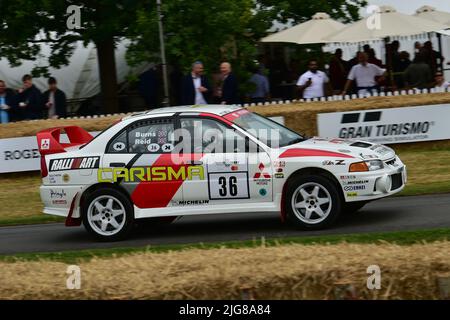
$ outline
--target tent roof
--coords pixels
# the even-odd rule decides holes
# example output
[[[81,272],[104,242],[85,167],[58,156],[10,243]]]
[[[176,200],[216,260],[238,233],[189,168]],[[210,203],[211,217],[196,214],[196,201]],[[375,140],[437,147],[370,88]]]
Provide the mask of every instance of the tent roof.
[[[76,47],[71,57],[67,66],[63,66],[59,69],[49,68],[49,73],[57,79],[58,83],[58,87],[66,93],[68,99],[82,99],[92,97],[100,92],[100,84],[97,55],[96,49],[94,44],[90,43],[86,46],[80,41],[75,44]],[[39,57],[35,61],[24,60],[20,66],[15,67],[11,67],[8,60],[4,58],[0,60],[0,79],[5,80],[9,88],[17,89],[22,87],[21,77],[25,74],[29,74],[34,66],[44,66],[48,64],[48,58],[51,52],[50,44],[42,44]],[[115,51],[116,67],[117,75],[119,83],[123,82],[130,73],[137,74],[143,71],[143,67],[131,68],[127,63],[125,57],[126,52],[129,41],[124,39],[118,43]],[[34,84],[41,90],[47,90],[47,79],[43,77],[33,79]]]
[[[388,6],[381,6],[379,11],[364,19],[360,20],[349,26],[331,35],[326,39],[330,42],[356,42],[372,40],[377,40],[389,37],[417,35],[428,32],[434,32],[445,29],[446,25],[429,20],[400,13],[395,10],[395,8]]]
[[[445,24],[449,27],[450,27],[450,12],[439,11],[435,8],[431,6],[422,6],[416,10],[415,16],[418,17],[436,22],[438,23]]]
[[[268,36],[262,39],[261,42],[269,42],[276,43],[278,42],[302,44],[321,43],[327,42],[323,39],[331,34],[339,30],[343,29],[345,25],[330,18],[328,14],[321,12],[314,14],[311,20],[300,24],[290,28]]]

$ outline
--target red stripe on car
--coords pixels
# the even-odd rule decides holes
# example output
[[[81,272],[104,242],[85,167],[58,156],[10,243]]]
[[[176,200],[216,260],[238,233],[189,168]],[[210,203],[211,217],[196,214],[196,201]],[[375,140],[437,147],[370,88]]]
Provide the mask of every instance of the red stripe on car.
[[[84,158],[76,158],[76,160],[75,158],[71,167],[71,169],[77,169],[79,168],[81,163],[83,159]]]
[[[215,119],[228,125],[231,126],[233,123],[227,119],[218,115],[210,113],[200,113],[199,117],[206,117]]]
[[[239,110],[229,113],[224,116],[225,119],[231,122],[235,122],[234,121],[242,116],[247,114],[250,113],[247,109],[239,109]]]
[[[289,149],[282,153],[279,158],[305,157],[324,157],[345,158],[353,158],[352,156],[345,154],[341,153],[322,150],[308,149],[301,149],[296,148],[292,149]]]
[[[150,181],[140,182],[134,191],[131,196],[133,203],[139,208],[163,208],[167,206],[182,185],[184,181],[182,178],[177,180],[167,181]],[[204,156],[201,154],[186,154],[177,159],[178,164],[173,161],[173,154],[162,154],[150,167],[171,167],[178,171],[182,167],[188,167],[192,165],[185,163],[191,161],[199,161]]]

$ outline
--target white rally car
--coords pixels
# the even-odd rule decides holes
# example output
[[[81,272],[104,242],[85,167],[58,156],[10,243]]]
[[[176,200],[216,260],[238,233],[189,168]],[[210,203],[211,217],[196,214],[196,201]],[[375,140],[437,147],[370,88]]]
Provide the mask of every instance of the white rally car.
[[[258,212],[281,212],[281,218],[303,229],[318,229],[330,226],[341,213],[357,211],[370,201],[400,192],[406,184],[406,167],[391,148],[356,140],[306,138],[269,119],[235,106],[192,106],[160,109],[123,118],[94,138],[80,127],[63,127],[44,130],[36,134],[41,155],[41,168],[43,183],[40,189],[41,198],[44,203],[44,213],[66,217],[66,226],[79,226],[82,222],[87,230],[101,240],[119,240],[128,235],[135,223],[141,221],[168,222],[180,216],[210,214]]]

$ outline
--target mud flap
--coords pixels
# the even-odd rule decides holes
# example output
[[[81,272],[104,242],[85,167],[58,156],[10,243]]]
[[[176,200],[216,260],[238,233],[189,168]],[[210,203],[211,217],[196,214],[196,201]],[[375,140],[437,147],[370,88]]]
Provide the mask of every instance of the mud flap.
[[[65,221],[65,226],[68,227],[75,227],[80,226],[82,222],[82,218],[73,218],[72,216],[74,211],[76,200],[77,202],[78,193],[76,193],[71,203],[70,210],[68,215]]]

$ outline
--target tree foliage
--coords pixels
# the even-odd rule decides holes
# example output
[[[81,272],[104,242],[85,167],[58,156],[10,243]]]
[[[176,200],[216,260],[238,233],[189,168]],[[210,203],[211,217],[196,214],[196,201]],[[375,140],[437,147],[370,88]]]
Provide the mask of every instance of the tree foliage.
[[[163,2],[163,7],[166,48],[169,63],[180,67],[186,72],[189,68],[193,61],[202,60],[209,71],[215,70],[220,62],[226,60],[231,61],[240,74],[244,75],[244,71],[255,59],[257,55],[257,43],[267,32],[275,21],[284,22],[291,20],[298,23],[308,20],[315,13],[319,11],[326,11],[334,18],[344,22],[353,21],[359,18],[358,10],[367,3],[363,0],[316,0],[312,1],[298,0],[277,1],[273,0],[213,0],[203,1],[167,0]],[[138,11],[136,22],[132,25],[133,42],[128,53],[128,59],[130,63],[137,64],[143,61],[159,62],[159,46],[157,16],[156,9],[144,8]]]
[[[255,43],[263,35],[270,26],[271,22],[260,18],[255,12],[255,2],[251,0],[219,0],[197,1],[172,0],[164,1],[162,6],[167,54],[169,62],[178,65],[184,69],[188,69],[193,62],[197,60],[203,61],[207,67],[211,68],[217,65],[220,61],[227,60],[234,62],[244,63],[255,56],[256,52]],[[158,59],[159,55],[159,44],[157,18],[156,10],[140,10],[134,28],[133,44],[130,48],[129,55],[129,61],[133,63]]]
[[[320,12],[328,13],[331,17],[344,23],[352,22],[359,19],[359,11],[361,7],[365,7],[367,4],[367,0],[314,0],[310,1],[300,0],[257,0],[260,6],[260,10],[266,10],[272,12],[274,15],[274,20],[286,23],[291,20],[295,23],[300,23],[309,20],[315,13]]]
[[[121,0],[117,1],[103,0],[74,0],[63,1],[41,0],[16,0],[12,1],[1,1],[0,6],[0,57],[7,58],[12,66],[20,65],[21,60],[34,60],[41,55],[41,43],[50,43],[51,51],[47,64],[37,66],[34,70],[34,75],[45,75],[49,67],[57,68],[67,65],[74,51],[76,41],[82,41],[86,44],[92,41],[96,43],[111,38],[117,40],[128,35],[129,26],[136,20],[136,11],[143,7],[149,1],[139,0]],[[81,7],[81,28],[68,31],[67,20],[71,14],[66,12],[69,5],[76,5]]]
[[[98,44],[106,40],[117,41],[122,38],[127,38],[132,40],[128,56],[129,63],[160,62],[156,0],[68,0],[64,1],[46,0],[22,0],[0,1],[0,58],[7,58],[13,66],[19,65],[22,60],[34,60],[41,55],[41,43],[50,43],[51,53],[46,65],[35,66],[34,75],[47,75],[48,67],[59,68],[67,64],[73,54],[76,42],[81,40],[86,44],[92,41]],[[186,71],[194,60],[202,60],[211,71],[223,60],[231,61],[241,71],[256,58],[258,40],[265,35],[275,20],[283,22],[291,19],[295,22],[302,22],[308,19],[317,11],[327,12],[334,18],[346,22],[358,19],[358,9],[367,3],[363,0],[283,0],[162,0],[166,43],[169,63],[180,67]],[[81,28],[68,31],[67,22],[69,15],[66,11],[69,5],[81,5]]]

